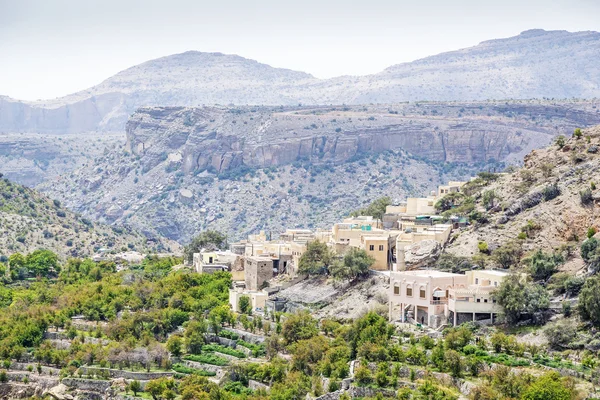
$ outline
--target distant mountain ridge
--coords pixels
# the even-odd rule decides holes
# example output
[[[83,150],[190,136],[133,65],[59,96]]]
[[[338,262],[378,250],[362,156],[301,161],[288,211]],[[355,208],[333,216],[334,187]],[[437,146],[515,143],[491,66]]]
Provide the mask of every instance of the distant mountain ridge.
[[[392,66],[377,74],[362,76],[347,76],[321,80],[307,73],[273,67],[235,55],[192,51],[151,60],[125,70],[89,89],[54,100],[33,103],[21,102],[0,95],[0,132],[73,133],[91,131],[123,131],[128,117],[141,106],[191,106],[221,104],[252,105],[293,105],[390,103],[409,101],[461,101],[518,98],[600,98],[600,65],[596,62],[600,57],[600,32],[549,31],[534,29],[509,38],[489,40],[469,48],[443,53],[407,63]]]

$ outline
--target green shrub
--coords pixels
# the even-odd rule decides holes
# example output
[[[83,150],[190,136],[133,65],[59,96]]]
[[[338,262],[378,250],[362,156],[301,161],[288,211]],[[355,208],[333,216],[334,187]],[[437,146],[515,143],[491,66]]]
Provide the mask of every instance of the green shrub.
[[[183,358],[186,360],[193,361],[208,364],[219,366],[224,366],[228,365],[228,360],[217,356],[213,354],[202,354],[198,355],[188,355]]]
[[[488,252],[489,254],[489,250],[487,242],[483,241],[480,241],[478,244],[478,246],[479,252],[487,254]]]
[[[242,340],[238,340],[236,345],[242,346],[251,350],[254,357],[260,357],[265,355],[266,354],[266,350],[264,345],[258,345],[246,342]]]
[[[579,192],[581,204],[586,205],[590,204],[593,200],[593,198],[592,189],[588,188]]]
[[[549,201],[559,196],[561,192],[560,189],[557,184],[553,184],[545,187],[542,192],[545,201]]]
[[[218,336],[232,340],[237,340],[239,339],[239,335],[234,332],[224,329],[222,330],[220,330]]]
[[[202,376],[215,376],[216,374],[215,372],[207,371],[199,369],[190,368],[184,365],[180,364],[174,364],[172,367],[173,370],[179,373],[184,374],[192,374]]]
[[[233,356],[239,358],[246,358],[246,354],[238,350],[233,349],[225,346],[214,344],[203,345],[202,350],[204,352],[217,352]]]

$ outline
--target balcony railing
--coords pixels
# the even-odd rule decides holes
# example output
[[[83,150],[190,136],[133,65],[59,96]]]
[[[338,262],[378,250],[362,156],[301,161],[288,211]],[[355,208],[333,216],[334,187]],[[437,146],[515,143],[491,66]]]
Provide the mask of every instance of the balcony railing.
[[[448,302],[447,298],[446,300],[431,300],[430,303],[432,305],[440,305],[447,304]]]

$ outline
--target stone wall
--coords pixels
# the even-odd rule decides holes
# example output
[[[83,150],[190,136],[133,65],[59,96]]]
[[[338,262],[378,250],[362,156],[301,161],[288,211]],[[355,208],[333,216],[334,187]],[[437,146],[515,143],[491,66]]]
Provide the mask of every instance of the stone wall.
[[[222,372],[222,367],[217,366],[209,364],[202,363],[188,360],[181,360],[182,364],[190,368],[200,369],[205,371],[217,373],[218,374]]]
[[[253,390],[264,389],[268,391],[269,389],[270,391],[270,386],[267,385],[263,383],[253,380],[249,380],[248,383],[248,387]]]
[[[159,378],[164,377],[170,377],[175,374],[172,372],[137,372],[115,369],[108,368],[90,367],[83,366],[79,368],[79,369],[82,374],[87,375],[101,375],[105,373],[112,378],[121,378],[135,380],[150,380]]]
[[[81,390],[85,390],[99,392],[104,392],[111,387],[111,382],[103,380],[96,380],[76,378],[63,378],[62,381],[63,384],[69,387]]]
[[[237,334],[243,340],[250,343],[256,344],[260,344],[264,343],[265,339],[265,337],[261,335],[253,334],[252,333],[237,329],[231,328],[227,329]]]

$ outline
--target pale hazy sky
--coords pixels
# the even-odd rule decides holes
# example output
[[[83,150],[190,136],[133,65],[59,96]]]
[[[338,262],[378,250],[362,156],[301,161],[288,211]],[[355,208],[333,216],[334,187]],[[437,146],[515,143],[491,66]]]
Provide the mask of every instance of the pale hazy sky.
[[[124,69],[150,59],[191,50],[233,53],[275,66],[304,71],[321,78],[347,74],[356,75],[375,73],[391,65],[450,50],[471,46],[488,39],[512,36],[531,28],[600,31],[600,0],[413,0],[372,0],[364,1],[342,0],[164,0],[0,0],[0,94],[27,100],[53,98],[87,88]]]

